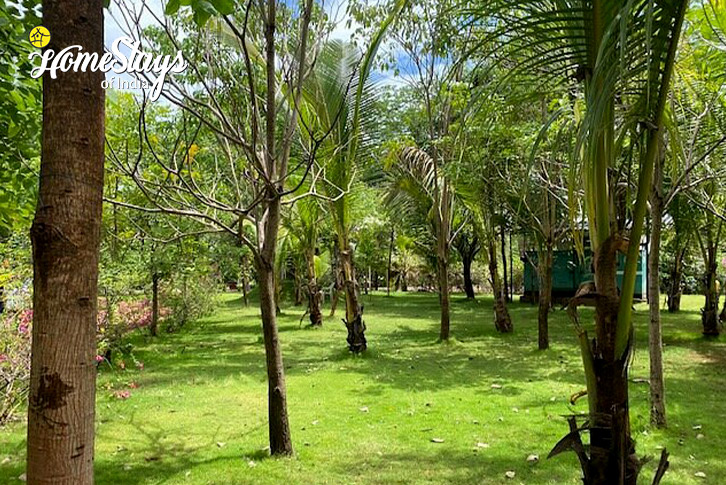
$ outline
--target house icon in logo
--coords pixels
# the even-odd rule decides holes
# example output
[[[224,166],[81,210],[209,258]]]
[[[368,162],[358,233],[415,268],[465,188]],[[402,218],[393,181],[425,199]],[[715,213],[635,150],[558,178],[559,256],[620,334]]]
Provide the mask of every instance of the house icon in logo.
[[[29,35],[29,39],[32,45],[38,48],[42,48],[46,46],[50,41],[51,35],[47,28],[43,26],[37,26],[31,30]]]

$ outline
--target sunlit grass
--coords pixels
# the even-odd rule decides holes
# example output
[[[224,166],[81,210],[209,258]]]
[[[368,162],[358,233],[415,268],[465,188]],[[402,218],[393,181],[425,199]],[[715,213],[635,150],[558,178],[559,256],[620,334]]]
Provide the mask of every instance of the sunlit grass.
[[[339,318],[327,318],[322,329],[309,330],[299,324],[303,308],[287,306],[280,320],[295,457],[290,459],[267,458],[266,389],[264,354],[256,308],[243,309],[238,295],[224,294],[217,313],[172,335],[164,334],[156,340],[136,335],[134,355],[146,367],[139,371],[128,357],[126,371],[105,369],[100,373],[97,406],[96,483],[101,484],[488,484],[511,483],[572,485],[582,483],[574,455],[545,459],[550,449],[568,430],[563,415],[585,411],[585,398],[571,407],[568,396],[584,388],[580,360],[572,328],[564,312],[552,313],[550,351],[537,352],[536,307],[518,303],[511,306],[515,334],[502,336],[495,332],[490,298],[481,297],[475,302],[453,297],[452,332],[456,341],[449,345],[438,344],[438,306],[435,294],[416,294],[364,297],[370,351],[358,358],[346,351],[344,327]],[[684,311],[677,315],[664,314],[665,356],[669,430],[659,432],[648,425],[648,384],[631,383],[632,425],[639,453],[658,457],[662,445],[672,452],[672,465],[664,484],[726,483],[726,463],[721,459],[726,439],[726,410],[721,395],[726,383],[726,350],[722,342],[702,339],[698,312],[702,297],[685,297]],[[24,468],[25,429],[21,422],[0,431],[0,483],[16,483]],[[647,307],[639,304],[636,315],[637,347],[631,378],[648,378]],[[641,483],[650,483],[656,460],[646,466]],[[116,398],[113,392],[126,389],[132,394],[127,400]],[[533,453],[541,459],[533,465],[525,459]],[[516,472],[514,480],[504,479],[507,471]],[[693,476],[704,471],[706,479]]]

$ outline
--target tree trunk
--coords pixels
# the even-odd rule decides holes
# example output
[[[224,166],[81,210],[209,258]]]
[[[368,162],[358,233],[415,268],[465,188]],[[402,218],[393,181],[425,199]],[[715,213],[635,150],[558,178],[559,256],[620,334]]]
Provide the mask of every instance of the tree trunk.
[[[152,275],[152,315],[150,327],[150,332],[151,336],[157,336],[158,332],[159,312],[159,274],[155,272]]]
[[[317,283],[315,268],[315,257],[313,249],[306,250],[306,256],[308,279],[308,290],[310,326],[322,326],[322,313],[321,308],[322,292]]]
[[[509,293],[508,274],[507,264],[506,249],[506,244],[505,229],[503,224],[500,229],[501,243],[501,253],[503,265],[503,282],[502,289],[505,301],[508,302],[512,302],[511,297]]]
[[[303,299],[303,285],[302,276],[297,274],[297,268],[294,277],[294,284],[295,288],[294,289],[295,297],[294,306],[298,306],[302,305]]]
[[[282,294],[282,279],[280,274],[276,270],[273,274],[274,289],[275,309],[277,316],[281,315],[281,309],[280,305]]]
[[[550,240],[546,242],[546,247],[540,256],[538,264],[539,268],[539,287],[538,310],[538,346],[539,350],[544,350],[549,347],[548,324],[548,318],[551,306],[552,292],[553,254],[553,242]]]
[[[293,451],[287,410],[286,389],[284,369],[276,319],[275,284],[275,278],[274,263],[269,259],[275,257],[275,248],[266,250],[267,256],[261,255],[257,265],[260,287],[260,302],[265,349],[268,381],[268,411],[270,450],[272,455],[290,455]],[[265,238],[274,237],[277,231],[268,220],[266,224]]]
[[[513,300],[514,296],[514,280],[513,282],[514,274],[514,269],[513,267],[514,263],[513,254],[512,237],[512,233],[510,231],[509,236],[509,257],[510,265],[509,282],[510,296]]]
[[[270,451],[272,455],[291,455],[293,451],[287,408],[285,376],[277,324],[276,258],[281,205],[280,196],[282,185],[267,185],[264,190],[263,212],[261,222],[262,233],[258,237],[261,242],[259,252],[256,256],[256,264],[260,281],[260,302],[268,381],[268,406]],[[286,174],[285,160],[280,161],[275,157],[276,135],[276,73],[275,44],[276,22],[276,0],[268,0],[265,22],[266,79],[267,83],[265,123],[265,169],[268,180],[282,180]]]
[[[394,229],[392,226],[391,230],[389,247],[386,278],[387,296],[390,296],[390,291],[392,282],[391,281],[392,276],[391,272],[392,268],[392,257],[394,242]]]
[[[344,276],[343,278],[339,252],[337,244],[333,244],[333,256],[331,259],[331,272],[334,277],[331,299],[331,309],[329,317],[334,317],[339,299],[339,293],[343,286]]]
[[[247,265],[247,261],[245,257],[244,264],[244,268],[242,275],[242,282],[243,302],[245,308],[249,305],[249,293],[250,289],[249,280],[247,273],[246,267]]]
[[[717,287],[717,273],[716,250],[715,246],[711,246],[707,248],[708,256],[706,263],[705,288],[704,290],[705,302],[702,313],[703,336],[718,336],[720,333],[720,326],[718,316],[719,297]]]
[[[671,313],[675,313],[680,311],[680,307],[682,291],[683,260],[685,255],[687,244],[677,245],[674,257],[674,265],[670,277],[670,286],[668,290],[667,300],[668,312]]]
[[[475,299],[475,293],[472,280],[471,274],[471,270],[473,259],[467,255],[462,255],[463,267],[463,272],[464,288],[467,299]]]
[[[337,307],[340,296],[340,291],[343,286],[343,279],[342,272],[336,265],[333,269],[335,275],[335,280],[333,286],[333,293],[331,297],[331,305],[330,318],[334,317]]]
[[[497,265],[497,254],[493,237],[488,243],[489,261],[489,268],[492,288],[494,293],[495,328],[502,333],[509,333],[513,331],[513,327],[510,315],[507,309],[506,301],[499,277]]]
[[[663,208],[663,196],[662,192],[663,178],[663,159],[662,157],[655,163],[653,186],[651,194],[651,225],[650,248],[648,260],[648,290],[650,315],[649,336],[650,371],[650,419],[652,424],[659,428],[666,427],[665,391],[664,386],[662,347],[662,329],[660,311],[660,275],[659,271]]]
[[[365,282],[364,289],[364,294],[367,295],[369,294],[369,290],[371,285],[371,269],[369,265],[368,270],[368,277]]]
[[[241,284],[243,296],[243,303],[246,308],[249,304],[248,295],[249,289],[248,268],[249,262],[247,253],[243,253],[240,259],[240,270],[239,279]],[[239,248],[244,248],[244,218],[240,216],[238,223],[238,237],[237,244]]]
[[[47,71],[43,76],[43,121],[39,196],[31,232],[34,272],[32,347],[27,436],[27,484],[93,485],[97,287],[104,167],[104,90],[100,87],[105,75],[101,72],[58,72],[58,79],[51,79]],[[104,51],[103,2],[98,0],[79,2],[68,0],[46,1],[43,6],[43,23],[53,35],[48,48],[57,52],[70,45],[82,45],[85,51],[101,56]]]
[[[639,463],[630,434],[628,388],[628,350],[622,358],[616,358],[615,341],[620,297],[616,283],[617,261],[617,251],[623,249],[625,242],[615,235],[607,239],[596,251],[595,264],[595,283],[598,296],[595,302],[596,338],[589,342],[585,333],[580,335],[588,384],[588,399],[590,406],[590,459],[586,468],[584,483],[590,485],[609,485],[613,484],[636,485]]]
[[[438,276],[439,295],[440,301],[440,312],[441,316],[440,325],[440,333],[439,340],[444,341],[450,339],[450,319],[449,296],[448,265],[448,252],[445,244],[440,242],[439,257],[437,258]]]
[[[362,316],[363,310],[359,303],[358,285],[357,283],[350,245],[346,238],[341,241],[340,261],[343,271],[346,306],[346,317],[343,321],[348,331],[347,341],[351,352],[358,353],[366,350],[367,346],[365,335],[366,326]]]

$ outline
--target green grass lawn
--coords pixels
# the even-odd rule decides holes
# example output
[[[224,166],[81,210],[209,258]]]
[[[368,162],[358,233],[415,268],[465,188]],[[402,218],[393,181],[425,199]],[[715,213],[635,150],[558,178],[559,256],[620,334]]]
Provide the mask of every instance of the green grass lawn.
[[[139,371],[128,358],[126,371],[105,369],[99,374],[97,406],[96,477],[97,484],[481,484],[580,484],[580,471],[572,453],[545,460],[550,448],[568,431],[563,415],[585,411],[585,398],[570,406],[567,398],[584,387],[579,354],[572,328],[564,312],[556,311],[551,318],[551,350],[537,351],[536,307],[517,303],[511,307],[515,333],[501,336],[494,331],[491,298],[481,297],[474,303],[455,295],[452,307],[453,344],[438,344],[438,301],[435,294],[416,294],[364,297],[369,350],[362,358],[349,355],[345,343],[346,331],[339,318],[327,318],[322,329],[300,328],[301,307],[286,307],[280,320],[295,457],[275,460],[267,457],[266,390],[264,354],[257,308],[243,309],[238,295],[224,294],[214,315],[173,334],[154,339],[134,336],[135,356],[146,367]],[[663,484],[726,484],[726,408],[721,394],[726,387],[726,350],[722,341],[708,341],[701,338],[699,312],[701,297],[685,297],[684,311],[677,315],[664,314],[665,362],[669,430],[660,432],[648,426],[648,385],[631,383],[632,426],[639,453],[657,457],[663,445],[672,452],[671,468]],[[17,483],[24,470],[25,427],[18,423],[0,431],[0,483]],[[637,306],[637,348],[631,378],[648,378],[647,306]],[[650,484],[655,460],[647,464],[640,481]],[[115,391],[130,389],[131,396],[124,400],[113,396]],[[533,465],[525,459],[535,453],[542,459]],[[505,479],[507,470],[516,472],[515,479]],[[693,476],[697,471],[707,474],[705,479]]]

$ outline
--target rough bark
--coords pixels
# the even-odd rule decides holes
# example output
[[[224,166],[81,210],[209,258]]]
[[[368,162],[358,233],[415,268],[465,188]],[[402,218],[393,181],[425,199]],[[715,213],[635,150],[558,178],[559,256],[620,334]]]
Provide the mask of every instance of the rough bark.
[[[489,262],[490,280],[494,295],[495,329],[502,333],[509,333],[513,331],[513,325],[507,307],[498,272],[497,255],[494,241],[493,239],[488,242]]]
[[[104,166],[104,107],[103,72],[59,72],[57,79],[51,79],[47,72],[43,77],[43,121],[39,196],[31,232],[34,269],[34,313],[27,435],[27,484],[92,485],[93,481],[97,286]],[[45,0],[43,4],[43,23],[53,34],[48,48],[58,52],[69,45],[82,45],[85,51],[103,55],[103,2],[98,0],[79,2],[68,0]]]
[[[635,455],[634,444],[630,434],[628,388],[628,352],[621,358],[615,358],[615,341],[620,297],[616,282],[617,264],[617,251],[623,251],[627,246],[627,242],[619,236],[612,236],[597,249],[595,261],[595,283],[597,291],[595,312],[596,324],[596,339],[591,345],[590,350],[593,362],[595,396],[590,397],[591,409],[590,483],[594,485],[618,484],[635,485],[640,463]]]
[[[363,310],[359,302],[359,297],[358,286],[355,274],[355,268],[353,263],[350,245],[348,240],[341,241],[340,261],[344,280],[343,287],[345,293],[346,309],[346,319],[342,319],[348,331],[348,335],[347,340],[350,352],[359,353],[367,350],[367,343],[365,335],[366,326],[362,316]]]
[[[666,424],[666,416],[662,348],[662,329],[660,311],[660,275],[659,271],[663,208],[662,168],[663,160],[659,159],[655,165],[653,186],[650,199],[651,205],[651,221],[650,250],[648,258],[648,290],[650,317],[649,334],[650,376],[650,419],[652,424],[659,428],[664,428]]]
[[[158,332],[159,314],[159,281],[160,277],[158,273],[154,272],[152,275],[152,316],[151,323],[149,328],[151,336],[157,336]]]
[[[289,455],[293,453],[290,428],[288,419],[285,376],[276,320],[275,283],[274,266],[270,260],[275,255],[273,247],[260,255],[257,266],[260,286],[260,303],[265,350],[268,382],[268,412],[270,451],[272,455]],[[265,237],[274,237],[276,230],[273,223],[269,220],[266,224]],[[274,208],[270,207],[270,213],[274,212]]]
[[[590,341],[584,331],[580,330],[580,339],[588,384],[590,444],[589,458],[583,461],[584,483],[588,485],[609,485],[613,484],[636,485],[640,462],[635,455],[634,444],[630,434],[628,399],[628,353],[618,358],[615,354],[615,340],[620,299],[616,283],[617,253],[628,244],[618,236],[611,236],[595,252],[595,294],[595,298],[596,338]],[[570,312],[578,305],[581,295],[570,301]]]
[[[551,240],[546,242],[544,250],[540,256],[538,263],[539,289],[538,308],[538,346],[539,350],[546,350],[549,346],[548,323],[548,319],[551,306],[552,296],[553,249],[553,243]]]

